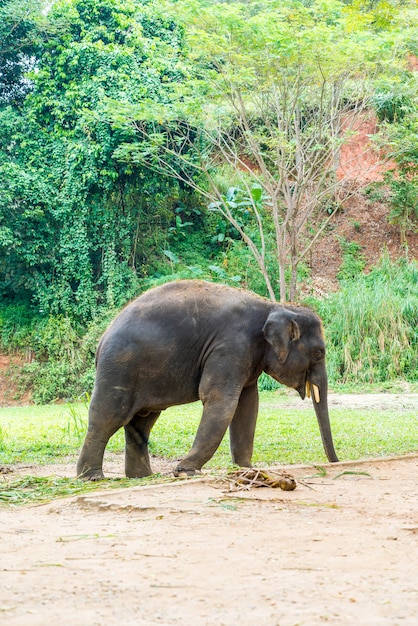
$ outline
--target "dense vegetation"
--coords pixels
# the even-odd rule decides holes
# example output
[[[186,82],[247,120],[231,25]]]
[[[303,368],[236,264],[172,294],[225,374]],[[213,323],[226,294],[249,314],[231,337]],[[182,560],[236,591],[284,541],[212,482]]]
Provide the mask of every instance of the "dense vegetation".
[[[418,132],[417,79],[407,60],[417,54],[417,10],[415,1],[264,0],[259,2],[217,2],[213,0],[59,0],[52,3],[30,0],[0,0],[0,349],[30,353],[32,359],[20,378],[21,386],[33,385],[38,402],[73,397],[92,390],[94,350],[98,337],[121,306],[145,288],[177,277],[199,277],[245,286],[274,299],[296,298],[301,280],[309,280],[308,253],[346,198],[347,185],[336,177],[339,147],[353,133],[349,121],[355,113],[374,112],[381,124],[376,142],[396,163],[396,173],[390,173],[382,186],[393,224],[397,224],[406,246],[408,230],[418,228]],[[355,249],[348,241],[340,274],[341,291],[312,304],[324,318],[329,348],[331,382],[383,382],[399,378],[418,381],[418,269],[415,261],[383,262],[366,277]]]

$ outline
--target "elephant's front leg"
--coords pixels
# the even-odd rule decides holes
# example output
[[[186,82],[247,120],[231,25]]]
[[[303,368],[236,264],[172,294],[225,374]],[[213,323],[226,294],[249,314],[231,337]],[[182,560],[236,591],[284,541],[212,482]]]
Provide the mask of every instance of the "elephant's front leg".
[[[251,467],[251,461],[253,450],[254,439],[259,402],[257,383],[243,389],[233,418],[229,428],[230,436],[230,447],[233,462],[242,467]]]
[[[203,403],[203,413],[193,445],[189,453],[180,462],[176,469],[175,474],[185,473],[192,475],[199,471],[202,467],[214,454],[219,446],[236,410],[241,389],[235,384],[230,391],[225,390],[225,377],[222,381],[213,376],[207,376],[208,383],[202,382],[200,388],[200,397]]]
[[[161,412],[152,412],[145,416],[135,415],[131,421],[125,427],[125,473],[128,478],[141,478],[152,474],[149,456],[148,445],[149,435],[152,428]]]

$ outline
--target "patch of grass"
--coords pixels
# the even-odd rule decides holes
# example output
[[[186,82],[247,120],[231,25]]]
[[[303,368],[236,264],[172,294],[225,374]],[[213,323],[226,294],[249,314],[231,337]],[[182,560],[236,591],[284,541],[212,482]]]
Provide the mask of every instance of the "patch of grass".
[[[0,458],[2,464],[27,463],[45,464],[61,460],[66,456],[73,453],[80,443],[71,426],[71,419],[66,405],[46,405],[41,406],[15,407],[0,409],[0,422],[3,433],[3,447]],[[87,418],[87,408],[81,404],[72,406],[72,410],[77,411],[83,418],[85,422]]]
[[[341,266],[337,274],[338,280],[350,279],[354,278],[363,271],[366,263],[365,258],[361,251],[361,245],[354,241],[348,241],[340,236],[339,241],[343,254],[343,258]]]
[[[65,457],[77,455],[83,440],[87,421],[87,406],[83,404],[21,407],[0,409],[0,431],[2,435],[0,451],[1,464],[28,463],[45,464],[62,461]],[[301,401],[293,406],[294,397],[280,392],[262,392],[257,428],[254,462],[319,463],[325,459],[316,419],[312,406]],[[335,444],[341,459],[355,459],[364,456],[376,456],[414,451],[418,449],[418,435],[415,411],[394,409],[388,410],[331,408],[331,418]],[[151,434],[150,449],[154,455],[175,459],[183,457],[191,447],[201,415],[201,404],[197,403],[171,408],[164,412],[157,422]],[[226,436],[218,451],[211,461],[208,467],[224,467],[230,463],[228,436]],[[107,450],[120,453],[124,446],[124,436],[122,429],[111,438]]]
[[[385,411],[339,408],[330,411],[334,443],[340,460],[353,460],[366,457],[375,457],[401,454],[418,451],[418,432],[416,426],[416,414],[412,411],[405,411],[400,415],[399,410],[389,410]],[[316,464],[326,461],[315,415],[312,409],[284,410],[261,407],[257,428],[254,454],[253,458],[254,462],[273,463],[309,463]]]
[[[83,403],[83,410],[80,412],[79,406],[69,403],[67,405],[67,411],[65,415],[68,418],[66,426],[66,432],[68,439],[77,440],[80,446],[82,445],[86,434],[87,426],[87,420],[88,408],[90,401],[90,395],[85,393],[85,400]]]
[[[330,381],[336,383],[386,383],[402,379],[410,383],[416,383],[418,379],[418,266],[416,262],[407,262],[404,258],[393,264],[386,255],[376,267],[367,275],[359,274],[350,280],[344,280],[339,291],[320,301],[311,300],[312,305],[322,318],[326,334],[328,374]]]
[[[395,379],[387,382],[371,383],[351,382],[345,383],[341,383],[334,385],[330,384],[329,393],[354,394],[386,393],[397,394],[411,394],[418,393],[418,383],[408,382],[402,379]]]
[[[0,464],[35,463],[42,465],[50,463],[63,461],[66,457],[76,455],[81,447],[87,427],[87,418],[88,408],[86,403],[75,404],[14,407],[0,409],[0,427],[2,434],[3,448],[0,447]],[[122,450],[124,445],[123,428],[111,438],[107,449],[114,452]]]

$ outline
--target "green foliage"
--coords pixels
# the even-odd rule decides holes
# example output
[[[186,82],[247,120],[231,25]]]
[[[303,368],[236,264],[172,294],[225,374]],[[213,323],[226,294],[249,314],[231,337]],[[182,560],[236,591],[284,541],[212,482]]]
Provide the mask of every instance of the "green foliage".
[[[168,99],[155,103],[145,100],[131,106],[115,99],[109,105],[109,116],[115,129],[130,129],[135,136],[118,148],[116,154],[122,161],[134,167],[142,164],[189,185],[210,200],[210,209],[216,211],[237,231],[257,262],[271,299],[295,299],[298,268],[329,220],[321,211],[323,199],[333,196],[339,183],[336,171],[341,144],[349,138],[360,113],[369,108],[372,94],[383,118],[395,107],[392,117],[398,119],[414,106],[411,89],[398,100],[388,94],[388,67],[400,74],[402,61],[409,49],[401,33],[406,17],[401,5],[389,16],[384,2],[372,9],[364,3],[312,2],[203,2],[196,0],[175,2],[176,17],[183,22],[187,46],[184,51],[184,81],[169,84]],[[266,263],[264,242],[270,225],[274,231],[274,255],[279,267],[279,285],[269,276],[276,268]],[[226,191],[218,184],[218,171],[228,168],[240,183]],[[258,236],[253,238],[242,218],[249,207],[256,215]],[[272,219],[267,226],[261,215],[259,200],[251,192],[259,190]],[[237,187],[251,201],[246,205],[234,197]],[[226,234],[222,219],[216,240],[224,242]],[[165,2],[167,12],[173,11],[173,3]],[[378,78],[380,91],[374,87]],[[393,46],[394,38],[400,47]]]
[[[399,123],[385,125],[384,130],[393,152],[393,157],[397,164],[396,169],[387,173],[385,177],[385,184],[389,186],[389,202],[390,208],[389,221],[399,227],[402,244],[407,242],[406,231],[418,232],[418,184],[417,180],[418,166],[418,118],[417,107],[418,99],[415,93],[415,109],[409,112],[408,116],[401,119]]]
[[[359,273],[355,258],[348,255],[340,290],[323,300],[307,302],[317,309],[323,320],[327,342],[329,379],[334,384],[386,383],[403,378],[409,382],[418,381],[418,270],[416,263],[401,260],[393,264],[386,258],[367,275]],[[24,391],[29,387],[34,390],[33,399],[40,404],[56,400],[77,398],[92,391],[95,373],[94,355],[100,336],[118,311],[110,310],[85,327],[74,324],[69,318],[62,317],[32,318],[28,309],[20,306],[12,306],[3,308],[0,314],[0,336],[4,347],[11,351],[17,349],[32,355],[32,362],[26,365],[19,374],[20,391]],[[248,280],[247,288],[255,288],[257,277],[244,270],[243,275],[235,275],[223,265],[211,265],[207,268],[177,265],[179,273],[148,279],[148,288],[175,278],[202,278],[236,285]],[[261,390],[276,389],[277,385],[270,377],[263,375],[258,382]],[[242,259],[241,270],[246,265]],[[242,252],[248,254],[243,246]]]
[[[223,253],[223,259],[222,266],[229,275],[239,276],[241,279],[241,285],[265,297],[269,297],[269,295],[264,278],[258,266],[254,261],[252,254],[244,242],[239,240],[230,240]],[[267,238],[266,255],[266,265],[269,267],[272,284],[278,286],[279,278],[277,264],[274,254],[273,233]],[[251,229],[250,233],[256,235]]]
[[[34,389],[33,397],[33,401],[37,403],[48,403],[65,399],[75,399],[85,392],[86,388],[83,384],[86,378],[82,377],[81,364],[70,361],[62,360],[58,361],[52,360],[47,362],[42,363],[35,361],[25,366],[20,375],[21,379],[20,384]],[[88,382],[90,390],[91,379]]]
[[[24,304],[15,304],[0,308],[0,344],[4,350],[8,351],[19,350],[24,350],[28,348],[31,342],[30,338],[37,319],[30,307]]]
[[[384,122],[393,123],[402,121],[407,116],[413,113],[416,109],[416,105],[414,101],[416,97],[415,91],[416,85],[413,80],[407,78],[402,81],[394,79],[390,81],[377,83],[372,101],[372,103],[375,111],[380,122]]]
[[[117,98],[122,102],[138,102],[145,98],[157,102],[166,98],[166,83],[173,80],[180,81],[182,72],[179,59],[183,42],[182,29],[151,2],[138,6],[118,0],[63,0],[52,5],[46,16],[37,15],[43,28],[33,52],[36,69],[30,76],[30,90],[19,109],[5,106],[0,111],[0,185],[4,191],[0,200],[0,297],[6,300],[19,299],[34,303],[42,314],[70,316],[86,323],[99,313],[101,306],[118,307],[138,292],[140,275],[147,272],[144,257],[152,265],[152,245],[165,239],[180,191],[177,183],[172,184],[146,169],[122,165],[113,155],[119,144],[130,140],[132,133],[127,129],[114,130],[108,123],[106,110],[108,98]],[[10,11],[19,11],[15,2],[7,2]],[[16,47],[16,65],[19,61],[19,53]],[[16,74],[16,89],[20,79]]]
[[[393,264],[384,257],[380,264],[367,275],[357,275],[354,279],[344,281],[339,292],[330,295],[325,300],[312,303],[323,319],[328,349],[328,368],[330,380],[334,383],[343,382],[370,383],[401,379],[412,381],[418,380],[418,265],[414,262],[409,263],[403,259]]]
[[[279,388],[280,387],[279,383],[269,376],[263,372],[258,380],[258,387],[259,391],[273,391]]]
[[[396,167],[385,176],[385,185],[389,187],[389,202],[390,208],[389,221],[399,227],[402,244],[407,244],[406,231],[418,232],[418,185],[417,181],[418,167],[418,95],[416,72],[405,72],[388,87],[390,97],[388,101],[390,106],[381,107],[377,106],[378,115],[383,122],[380,143],[383,149],[391,151],[392,160],[396,162]]]
[[[32,358],[20,381],[34,386],[37,401],[76,397],[92,388],[94,352],[98,338],[115,312],[143,289],[176,278],[201,278],[241,285],[264,295],[277,294],[306,270],[289,240],[307,252],[316,231],[329,216],[320,211],[307,219],[304,211],[306,197],[317,203],[325,180],[320,169],[318,193],[307,183],[306,172],[324,157],[324,163],[334,163],[326,150],[338,148],[343,138],[334,135],[324,113],[330,105],[334,122],[337,103],[350,110],[364,92],[375,94],[371,101],[381,122],[382,138],[398,165],[398,175],[389,181],[392,222],[398,224],[403,238],[409,229],[416,229],[418,138],[416,72],[410,72],[404,59],[416,52],[416,8],[412,2],[342,2],[338,0],[235,2],[148,0],[60,0],[47,5],[35,0],[0,0],[0,19],[0,340],[3,351],[23,351]],[[342,242],[343,262],[339,275],[344,292],[346,280],[361,278],[364,262],[355,242]],[[172,154],[168,156],[169,178],[155,172],[163,142],[169,139],[168,147],[182,156],[180,169]],[[190,177],[197,190],[210,196],[212,182],[220,193],[203,200],[185,184]],[[285,252],[280,260],[277,234],[281,234]],[[332,194],[327,194],[328,212],[336,209]],[[225,163],[223,150],[229,141],[231,159]],[[282,271],[291,260],[294,272]],[[410,364],[408,377],[414,378],[414,366]],[[286,215],[284,198],[292,210]]]
[[[20,305],[9,305],[0,309],[0,340],[2,349],[12,352],[17,350],[30,357],[30,362],[23,366],[17,378],[18,390],[22,393],[29,388],[33,390],[33,401],[41,403],[53,402],[57,400],[78,398],[92,391],[95,373],[94,366],[94,356],[99,339],[115,314],[115,310],[108,310],[86,326],[82,326],[70,318],[63,316],[35,316],[30,308]]]
[[[31,88],[31,84],[24,75],[33,68],[35,57],[39,52],[43,19],[41,10],[43,3],[39,0],[1,0],[0,5],[0,103],[20,104]]]
[[[337,274],[337,278],[340,280],[345,280],[354,278],[364,270],[365,264],[365,258],[361,251],[361,245],[354,241],[348,241],[343,238],[339,238],[339,242],[343,253],[343,258],[341,266]]]
[[[391,210],[389,216],[389,221],[399,227],[401,235],[401,243],[407,243],[406,232],[407,230],[418,232],[418,180],[415,178],[408,178],[405,174],[398,177],[392,177],[390,181],[390,187],[391,193],[390,200]]]

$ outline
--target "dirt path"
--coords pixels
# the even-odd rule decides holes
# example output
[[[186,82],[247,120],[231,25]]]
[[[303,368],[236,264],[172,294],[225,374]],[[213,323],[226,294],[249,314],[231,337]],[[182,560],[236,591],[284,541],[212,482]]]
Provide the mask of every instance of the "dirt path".
[[[1,557],[0,622],[12,626],[45,626],[49,621],[63,626],[162,625],[203,626],[295,626],[304,624],[417,626],[418,614],[418,454],[400,459],[327,466],[327,476],[306,478],[318,472],[313,468],[292,466],[289,470],[301,481],[293,493],[272,489],[230,492],[206,479],[91,494],[36,507],[0,510]]]

